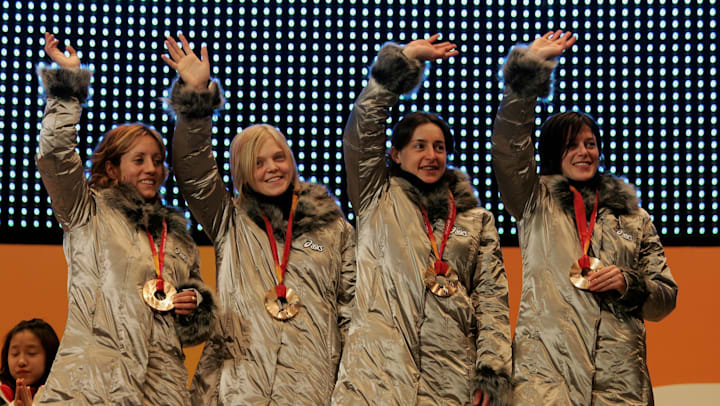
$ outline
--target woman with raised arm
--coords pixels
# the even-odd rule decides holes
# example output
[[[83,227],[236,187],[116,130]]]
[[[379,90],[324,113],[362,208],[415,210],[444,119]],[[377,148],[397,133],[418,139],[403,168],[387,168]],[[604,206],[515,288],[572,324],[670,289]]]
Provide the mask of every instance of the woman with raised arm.
[[[326,405],[330,400],[353,303],[355,274],[355,233],[333,198],[323,186],[299,181],[295,160],[284,136],[274,127],[263,124],[248,127],[234,137],[231,146],[231,170],[235,196],[227,189],[214,159],[211,144],[212,113],[222,102],[219,85],[210,79],[207,49],[203,46],[200,60],[192,51],[185,37],[181,34],[182,49],[171,36],[166,41],[169,55],[162,58],[180,75],[171,92],[170,102],[177,115],[173,149],[173,162],[179,186],[191,210],[214,244],[217,263],[217,285],[221,324],[204,351],[192,385],[193,403],[200,405],[291,405]]]
[[[553,60],[577,41],[570,33],[558,30],[539,37],[529,47],[517,46],[511,52],[504,66],[505,94],[494,124],[493,145],[493,163],[502,198],[508,211],[517,219],[523,262],[523,286],[519,316],[514,341],[515,403],[521,405],[555,404],[570,405],[636,405],[653,403],[652,388],[646,364],[645,320],[659,321],[675,308],[677,286],[666,263],[663,248],[648,213],[639,207],[634,189],[619,178],[599,171],[600,131],[594,120],[586,114],[575,112],[557,113],[543,124],[539,139],[540,173],[536,172],[535,152],[532,139],[536,98],[549,95],[551,74],[557,62]]]
[[[200,344],[208,336],[214,323],[213,296],[201,280],[197,247],[187,232],[184,216],[162,204],[158,191],[166,176],[165,149],[159,133],[142,124],[126,124],[118,126],[107,133],[93,154],[89,181],[85,177],[82,162],[75,149],[82,102],[87,98],[91,72],[80,67],[80,60],[72,47],[68,45],[69,57],[57,48],[58,42],[52,34],[45,33],[45,52],[61,69],[43,69],[39,71],[47,98],[37,158],[37,165],[52,201],[54,213],[64,230],[64,248],[68,265],[68,318],[60,347],[45,385],[36,396],[36,403],[139,405],[189,405],[183,346]]]
[[[448,58],[457,54],[454,43],[436,43],[438,34],[426,40],[415,40],[404,46],[389,43],[382,48],[372,68],[369,83],[357,99],[344,133],[344,151],[350,199],[357,216],[358,244],[358,270],[356,308],[333,399],[337,405],[433,405],[508,405],[511,388],[509,376],[511,357],[507,282],[497,232],[492,214],[480,207],[466,175],[447,166],[447,154],[453,151],[453,137],[447,124],[434,114],[419,112],[407,114],[394,128],[388,157],[385,152],[387,112],[401,96],[421,84],[425,61]]]

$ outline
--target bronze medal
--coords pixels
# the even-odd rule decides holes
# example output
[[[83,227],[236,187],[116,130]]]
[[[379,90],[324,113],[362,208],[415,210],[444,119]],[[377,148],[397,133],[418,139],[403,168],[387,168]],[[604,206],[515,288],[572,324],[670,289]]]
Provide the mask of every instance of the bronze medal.
[[[590,273],[596,272],[604,267],[602,263],[598,258],[592,257],[588,257],[590,265],[590,268],[581,268],[577,261],[574,261],[570,269],[570,273],[569,277],[572,284],[578,289],[587,290],[589,286],[589,282],[587,279]]]
[[[587,223],[584,201],[580,192],[574,187],[570,185],[570,189],[573,194],[573,202],[575,213],[575,220],[578,232],[578,236],[582,251],[582,256],[577,260],[572,263],[569,273],[569,278],[573,286],[579,289],[587,290],[589,286],[589,282],[587,278],[591,272],[595,272],[604,267],[599,259],[587,255],[590,245],[598,210],[599,193],[596,189],[594,205],[589,224]]]
[[[265,296],[264,304],[266,309],[271,316],[277,320],[284,321],[291,319],[300,311],[300,299],[296,292],[291,288],[287,288],[284,284],[284,278],[288,263],[290,250],[292,239],[292,231],[293,219],[299,198],[297,193],[294,192],[289,215],[287,230],[285,236],[285,243],[282,262],[279,260],[276,243],[272,226],[269,219],[262,213],[263,220],[264,220],[274,262],[275,266],[275,273],[278,280],[278,284],[269,290]]]
[[[279,298],[275,286],[269,290],[265,296],[265,308],[271,316],[277,320],[283,321],[291,319],[299,312],[300,306],[300,301],[299,297],[293,289],[289,288],[286,289],[286,296],[283,298]]]
[[[445,274],[437,274],[434,265],[429,265],[426,269],[423,277],[425,285],[430,292],[439,297],[448,297],[453,295],[458,289],[458,276],[454,269],[448,266],[448,268]]]
[[[174,309],[173,299],[176,293],[176,289],[166,281],[164,281],[164,290],[158,290],[157,285],[158,279],[151,279],[146,282],[143,288],[143,298],[148,305],[155,310],[161,312],[165,312]]]
[[[435,239],[432,225],[428,217],[426,209],[420,204],[420,207],[427,230],[428,235],[432,248],[432,252],[436,259],[427,266],[423,275],[423,280],[427,289],[436,296],[441,297],[448,297],[453,295],[458,289],[458,276],[455,270],[450,267],[449,263],[442,260],[443,253],[455,221],[457,212],[454,198],[451,192],[449,192],[449,201],[448,214],[445,223],[441,243],[439,249]]]

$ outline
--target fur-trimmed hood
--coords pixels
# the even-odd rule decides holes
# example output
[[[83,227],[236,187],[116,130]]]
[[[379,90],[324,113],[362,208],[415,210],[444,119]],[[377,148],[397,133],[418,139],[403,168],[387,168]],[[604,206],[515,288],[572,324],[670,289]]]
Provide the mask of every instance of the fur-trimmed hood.
[[[162,231],[162,220],[166,219],[168,234],[189,246],[195,245],[187,231],[187,221],[181,213],[171,208],[164,206],[159,198],[148,203],[132,186],[118,184],[96,192],[103,197],[109,206],[120,211],[125,215],[129,222],[137,230],[149,230],[153,238],[160,238]]]
[[[479,201],[475,196],[471,185],[466,174],[455,169],[447,168],[445,173],[437,185],[428,192],[424,193],[420,190],[408,180],[400,176],[393,176],[393,178],[403,190],[411,201],[419,206],[421,205],[425,207],[428,213],[428,216],[432,222],[439,218],[446,218],[448,211],[448,204],[449,200],[447,191],[451,189],[456,205],[457,213],[461,213],[479,206]]]
[[[344,216],[335,199],[329,193],[325,187],[314,183],[299,182],[297,189],[298,197],[298,202],[294,216],[292,234],[293,239],[303,234],[322,228]],[[287,219],[284,219],[282,209],[272,204],[262,205],[254,196],[248,195],[240,204],[241,208],[245,210],[250,218],[263,230],[265,230],[265,223],[262,217],[262,211],[268,218],[273,228],[275,238],[282,241],[285,237],[287,226]]]
[[[599,174],[596,181],[583,185],[574,185],[582,193],[585,204],[586,213],[590,213],[594,204],[595,194],[595,188],[593,184],[597,183],[597,188],[599,195],[598,212],[604,208],[609,209],[615,216],[636,213],[639,208],[638,201],[633,187],[620,179],[609,174]],[[544,177],[549,190],[553,197],[559,202],[562,209],[574,217],[573,194],[569,187],[571,182],[563,175],[549,175]]]

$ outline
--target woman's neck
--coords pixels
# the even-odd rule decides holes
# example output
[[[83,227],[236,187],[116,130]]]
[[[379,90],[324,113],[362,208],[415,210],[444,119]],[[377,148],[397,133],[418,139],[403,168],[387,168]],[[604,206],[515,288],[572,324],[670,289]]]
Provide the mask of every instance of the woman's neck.
[[[572,186],[579,190],[584,189],[589,189],[594,190],[598,187],[600,180],[601,175],[599,171],[596,171],[592,178],[584,181],[580,181],[576,180],[566,177],[568,179],[568,183]]]

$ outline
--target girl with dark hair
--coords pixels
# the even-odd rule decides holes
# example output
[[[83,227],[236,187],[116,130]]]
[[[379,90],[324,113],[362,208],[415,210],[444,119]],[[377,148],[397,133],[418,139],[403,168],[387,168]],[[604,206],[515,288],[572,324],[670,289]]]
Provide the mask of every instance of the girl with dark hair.
[[[214,157],[211,140],[213,111],[222,105],[222,93],[218,83],[210,78],[210,66],[206,47],[201,48],[200,59],[192,50],[185,36],[180,34],[181,46],[170,36],[165,43],[169,53],[162,59],[180,75],[172,88],[169,102],[177,114],[173,148],[173,161],[178,184],[193,214],[213,242],[217,264],[217,286],[220,323],[205,348],[193,379],[191,390],[193,403],[200,405],[325,405],[329,403],[348,329],[354,296],[355,270],[355,234],[333,197],[323,185],[300,181],[294,158],[285,138],[277,128],[266,124],[255,124],[244,129],[232,139],[230,162],[234,192],[227,189]]]
[[[394,127],[389,157],[385,156],[387,112],[400,98],[422,82],[424,62],[457,55],[454,43],[436,43],[438,34],[426,40],[416,40],[404,46],[389,43],[382,48],[372,68],[369,82],[356,101],[344,133],[343,141],[349,196],[357,217],[358,243],[356,307],[333,398],[333,404],[344,405],[504,405],[509,403],[511,353],[507,282],[497,232],[492,214],[480,207],[466,175],[447,166],[448,153],[453,151],[453,139],[448,124],[431,113],[410,113]]]
[[[2,348],[0,371],[0,389],[6,400],[10,403],[14,399],[24,399],[23,403],[16,401],[14,405],[24,404],[29,405],[25,400],[30,400],[39,387],[44,384],[50,372],[59,344],[58,338],[52,327],[42,319],[34,319],[21,321],[7,333]]]
[[[183,214],[164,206],[157,191],[166,178],[165,149],[159,133],[142,124],[120,125],[107,133],[93,155],[90,180],[86,179],[81,161],[75,149],[81,106],[88,94],[90,72],[80,68],[80,60],[72,47],[68,45],[69,57],[57,48],[58,42],[49,32],[45,37],[45,51],[61,69],[43,69],[39,71],[47,96],[47,101],[37,156],[37,165],[52,201],[54,213],[64,230],[64,247],[68,266],[68,291],[69,313],[63,340],[46,383],[37,395],[37,403],[104,404],[122,405],[157,404],[189,405],[187,375],[182,347],[200,344],[209,334],[214,323],[213,296],[200,277],[198,249],[188,233]]]
[[[581,405],[653,404],[652,387],[647,369],[644,320],[659,321],[675,308],[677,286],[666,263],[663,247],[647,212],[639,207],[634,189],[619,178],[599,172],[600,134],[598,126],[590,116],[575,111],[554,115],[542,126],[539,142],[540,170],[537,174],[532,137],[536,98],[549,95],[551,74],[556,64],[554,60],[575,43],[575,37],[559,30],[539,37],[529,47],[517,46],[511,52],[504,66],[505,94],[494,124],[493,143],[493,165],[505,207],[518,221],[519,238],[523,261],[523,284],[520,308],[513,348],[514,403],[520,405],[558,404]]]

